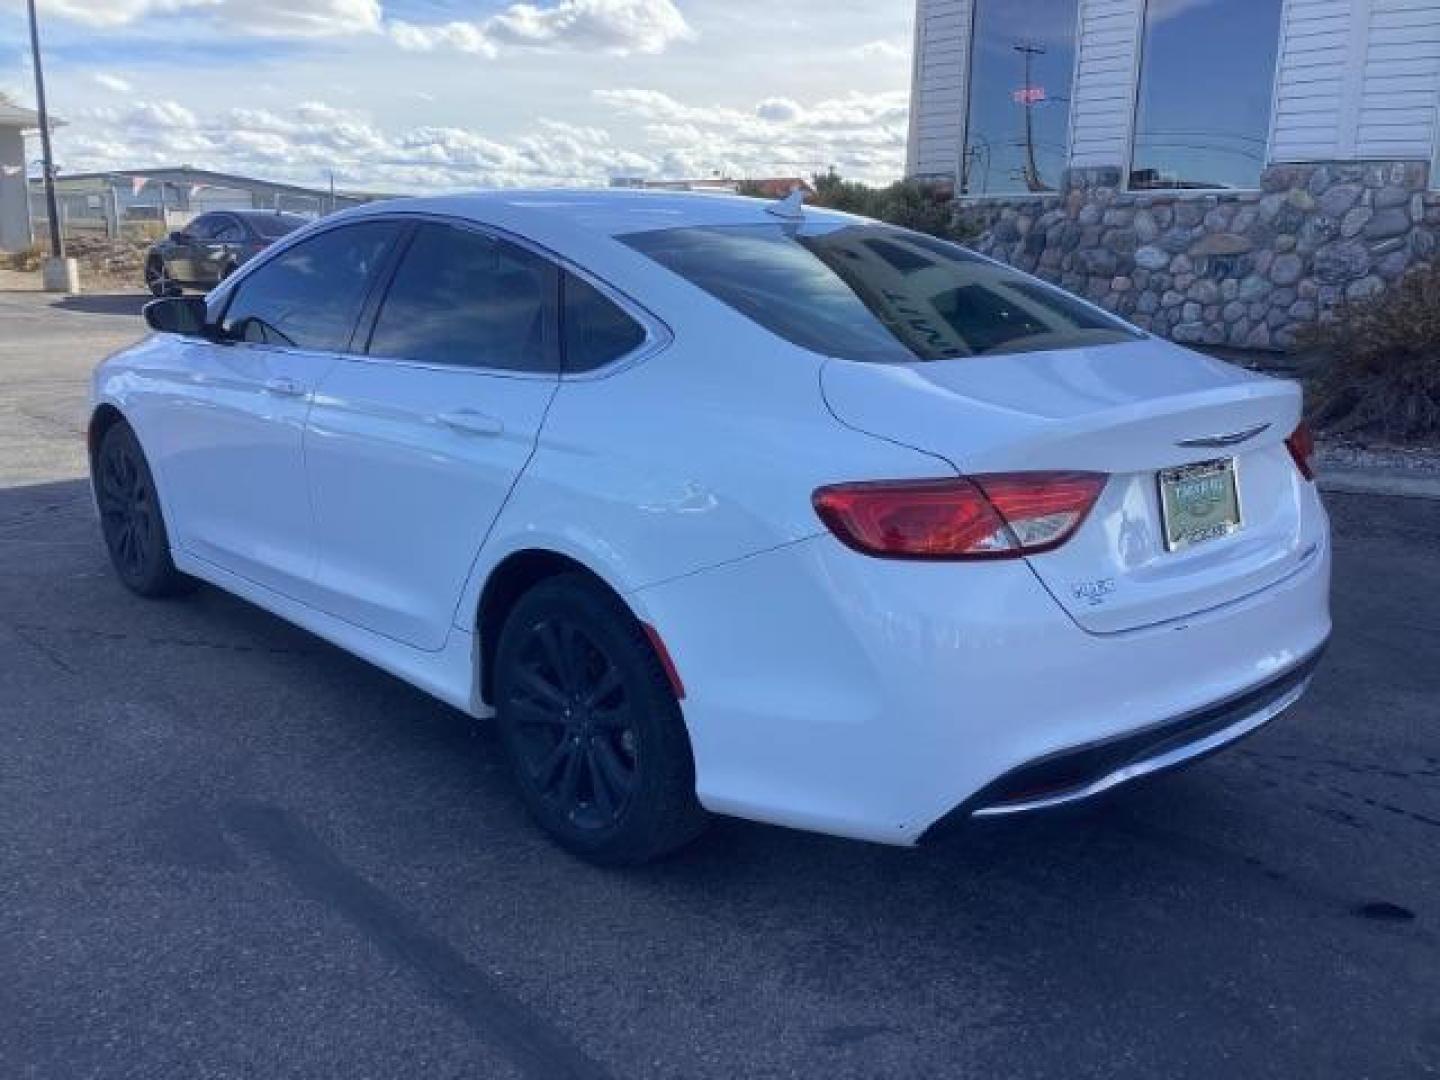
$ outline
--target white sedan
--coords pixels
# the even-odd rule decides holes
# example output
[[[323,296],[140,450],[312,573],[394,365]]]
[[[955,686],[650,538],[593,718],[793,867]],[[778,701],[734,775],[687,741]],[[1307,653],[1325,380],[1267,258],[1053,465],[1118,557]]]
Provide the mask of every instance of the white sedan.
[[[496,717],[520,794],[541,825],[570,850],[601,863],[642,862],[686,843],[713,812],[875,841],[912,845],[944,821],[1066,804],[1210,752],[1256,729],[1300,697],[1329,633],[1329,528],[1312,477],[1299,388],[1167,344],[1051,286],[932,237],[800,205],[704,195],[538,191],[417,199],[348,210],[288,236],[204,298],[164,298],[146,308],[154,336],[106,360],[95,373],[88,448],[104,536],[120,580],[143,597],[176,593],[201,579],[264,607],[477,717]]]

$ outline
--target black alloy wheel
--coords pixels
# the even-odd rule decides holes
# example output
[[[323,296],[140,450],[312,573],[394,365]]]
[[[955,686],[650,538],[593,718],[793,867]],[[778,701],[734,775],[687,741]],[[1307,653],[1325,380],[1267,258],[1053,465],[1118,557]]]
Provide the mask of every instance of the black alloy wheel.
[[[177,571],[170,557],[168,538],[151,473],[132,430],[122,422],[111,427],[104,435],[93,465],[93,483],[105,542],[114,567],[123,584],[140,595],[150,597],[167,595],[186,590],[192,582]]]
[[[495,701],[503,743],[524,802],[542,827],[570,851],[600,864],[631,864],[648,861],[684,845],[702,829],[706,818],[695,798],[694,769],[689,742],[676,696],[643,628],[619,598],[590,577],[576,573],[544,580],[521,598],[504,625],[495,660]]]
[[[518,676],[510,682],[505,706],[517,726],[524,776],[542,799],[579,830],[599,830],[613,827],[624,816],[637,787],[639,766],[639,738],[631,702],[615,665],[576,622],[557,615],[536,625],[520,649]]]
[[[163,257],[156,255],[147,260],[144,272],[145,285],[154,297],[161,297],[179,295],[181,291],[169,274]]]

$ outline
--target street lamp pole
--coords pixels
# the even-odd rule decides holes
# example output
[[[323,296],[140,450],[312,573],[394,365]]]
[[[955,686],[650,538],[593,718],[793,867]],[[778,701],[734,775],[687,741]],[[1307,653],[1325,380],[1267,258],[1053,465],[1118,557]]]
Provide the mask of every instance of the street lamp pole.
[[[46,102],[36,7],[36,0],[27,0],[34,71],[35,75],[37,106],[41,135],[45,192],[52,256],[57,259],[65,258],[64,240],[59,219],[58,203],[54,183],[54,167],[49,119]]]

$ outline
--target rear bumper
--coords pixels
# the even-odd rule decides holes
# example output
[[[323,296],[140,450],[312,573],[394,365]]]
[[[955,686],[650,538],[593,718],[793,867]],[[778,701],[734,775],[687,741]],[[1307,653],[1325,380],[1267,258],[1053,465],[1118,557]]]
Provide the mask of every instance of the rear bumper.
[[[1248,736],[1295,704],[1305,691],[1324,652],[1323,646],[1290,669],[1251,688],[1205,708],[1126,734],[1057,752],[1019,766],[984,787],[928,830],[926,837],[960,819],[1008,815],[1054,808],[1090,799],[1129,781],[1170,771],[1195,762]]]
[[[946,564],[869,559],[823,535],[634,593],[630,598],[640,615],[659,629],[688,690],[683,708],[695,758],[698,798],[713,812],[895,845],[913,843],[955,809],[1025,802],[1016,780],[1037,763],[1069,761],[1072,770],[1047,794],[1081,797],[1065,787],[1106,786],[1207,753],[1259,726],[1293,701],[1287,686],[1269,701],[1245,697],[1298,672],[1329,637],[1329,546],[1324,539],[1303,570],[1259,593],[1191,617],[1132,631],[1095,635],[1075,625],[1022,561]]]

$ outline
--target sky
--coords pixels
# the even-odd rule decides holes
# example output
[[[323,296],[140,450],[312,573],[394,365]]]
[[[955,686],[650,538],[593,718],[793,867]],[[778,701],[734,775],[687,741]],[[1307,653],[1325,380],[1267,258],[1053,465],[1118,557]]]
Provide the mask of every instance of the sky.
[[[56,165],[64,172],[185,164],[302,183],[325,183],[332,169],[338,187],[394,193],[488,187],[605,184],[612,175],[680,177],[801,175],[833,166],[847,177],[887,183],[903,172],[914,0],[602,0],[39,0],[49,108],[64,123],[55,136]],[[23,0],[0,0],[0,90],[33,107],[34,92]]]

